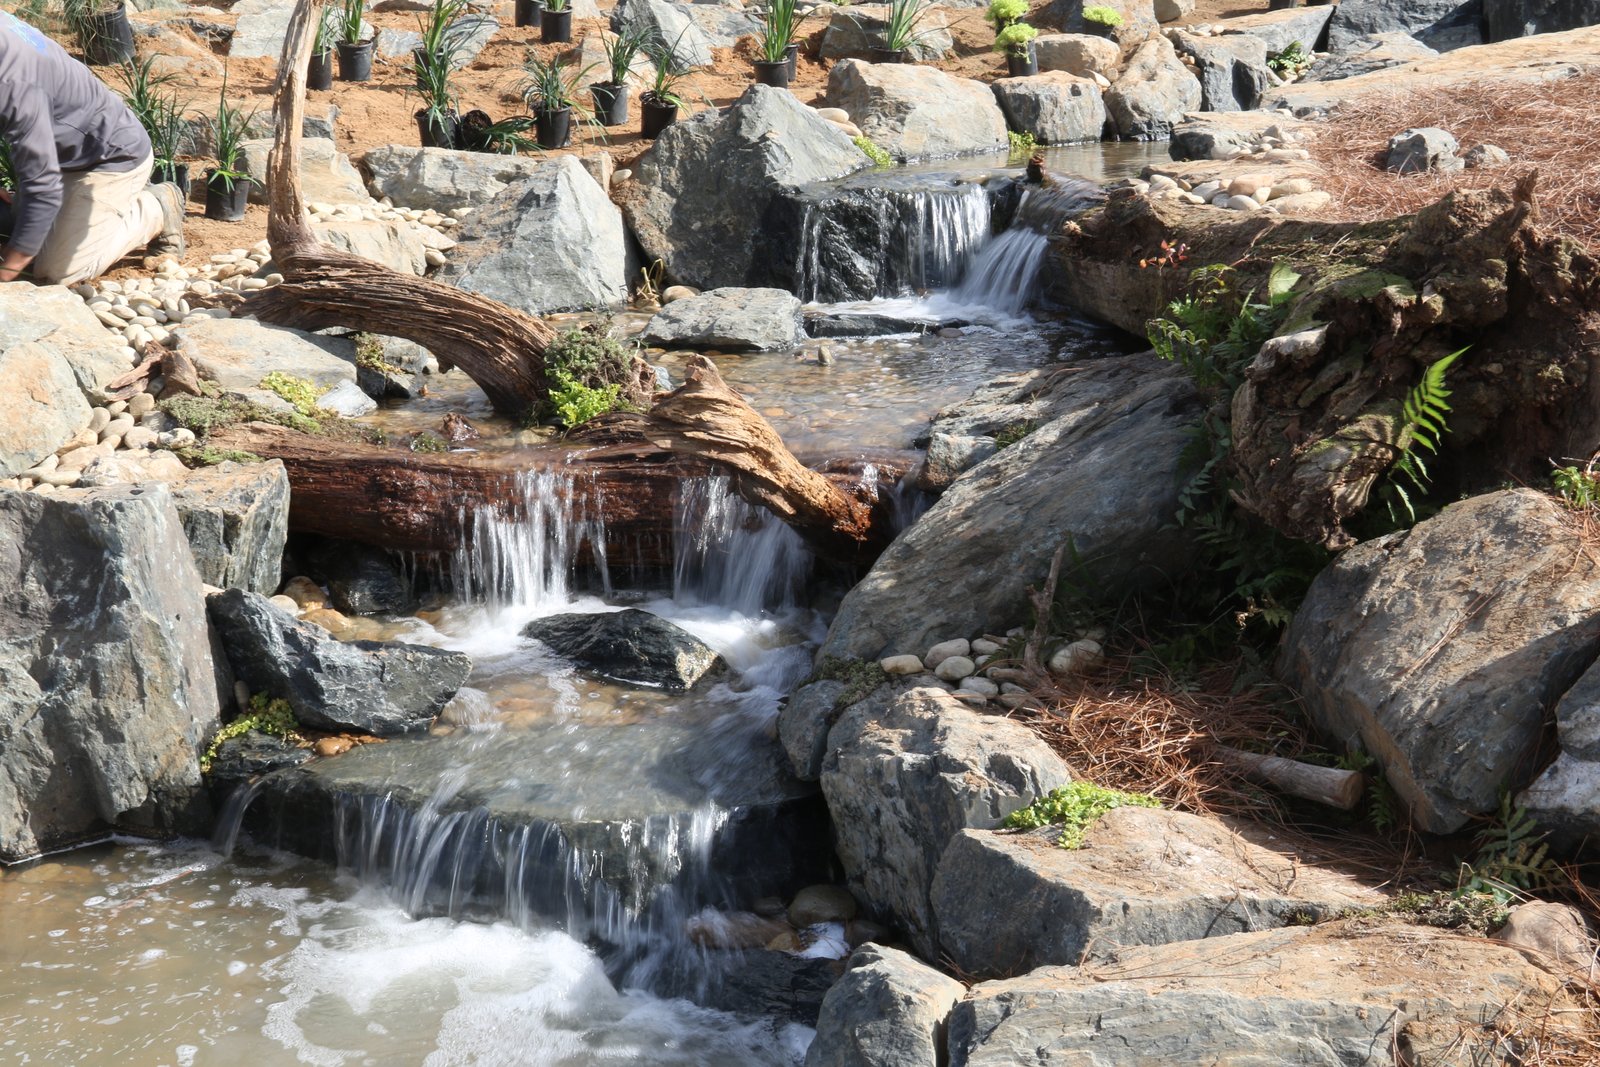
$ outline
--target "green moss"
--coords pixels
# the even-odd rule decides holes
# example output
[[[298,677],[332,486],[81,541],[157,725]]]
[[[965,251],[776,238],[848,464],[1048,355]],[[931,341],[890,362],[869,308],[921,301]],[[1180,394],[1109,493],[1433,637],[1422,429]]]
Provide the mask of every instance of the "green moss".
[[[1451,930],[1483,937],[1504,925],[1509,913],[1509,904],[1491,893],[1435,891],[1430,893],[1406,893],[1381,906],[1370,908],[1348,909],[1340,912],[1336,917],[1342,919],[1396,919],[1418,925]]]
[[[449,443],[432,431],[424,431],[414,436],[409,445],[410,449],[414,452],[434,454],[449,452]]]
[[[852,138],[854,144],[867,156],[874,166],[883,167],[891,165],[893,161],[891,155],[864,134]]]
[[[377,335],[363,332],[353,336],[356,350],[356,362],[359,367],[372,371],[386,374],[399,372],[400,368],[385,359],[382,343]]]
[[[261,387],[270,391],[288,403],[301,415],[308,418],[315,418],[318,412],[317,401],[323,393],[310,380],[292,376],[276,370],[266,375],[259,383]]]
[[[253,731],[283,739],[299,740],[298,724],[293,715],[292,709],[286,700],[269,698],[264,692],[251,697],[249,711],[220,728],[200,757],[201,772],[208,772],[223,743]]]
[[[1057,843],[1063,848],[1074,849],[1082,847],[1087,832],[1104,814],[1119,807],[1130,806],[1159,809],[1161,803],[1152,796],[1106,788],[1083,781],[1076,781],[1052,791],[1032,804],[1010,814],[1003,823],[1004,827],[1028,829],[1051,825],[1062,825],[1062,833]]]
[[[835,708],[847,707],[862,700],[890,678],[877,662],[831,657],[825,657],[816,667],[807,683],[823,680],[839,681],[845,683],[845,690],[835,702]]]
[[[160,402],[161,409],[180,425],[189,429],[202,439],[197,448],[206,448],[204,438],[209,434],[250,422],[261,422],[331,439],[370,444],[385,444],[388,438],[381,430],[361,425],[327,412],[320,412],[314,417],[271,409],[250,401],[234,397],[206,395],[202,396],[174,396]]]
[[[1033,432],[1037,427],[1037,423],[1031,420],[1025,420],[1005,426],[994,438],[998,449],[1004,449],[1018,442]]]

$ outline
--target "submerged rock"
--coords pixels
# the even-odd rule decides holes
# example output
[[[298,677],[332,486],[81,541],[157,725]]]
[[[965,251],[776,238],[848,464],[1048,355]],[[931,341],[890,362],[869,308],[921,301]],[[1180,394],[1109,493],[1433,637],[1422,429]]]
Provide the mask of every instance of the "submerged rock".
[[[226,740],[218,746],[209,766],[208,777],[213,785],[224,791],[269,772],[304,763],[312,757],[312,751],[275,737],[252,730],[242,735]]]
[[[808,1026],[815,1026],[825,997],[843,968],[838,961],[824,958],[807,958],[780,951],[757,950],[752,952],[720,954],[707,960],[707,968],[714,977],[705,995],[699,999],[705,1006],[742,1015],[785,1018]],[[672,995],[672,989],[660,989],[664,995]]]
[[[148,831],[203,833],[210,819],[198,768],[200,746],[219,720],[218,682],[208,638],[200,581],[169,492],[160,484],[51,495],[0,490],[0,835],[0,861],[19,861],[115,827]]]
[[[1017,834],[1000,834],[969,830],[957,835],[941,859],[932,890],[942,953],[967,973],[1008,977],[1046,965],[1078,964],[1086,955],[1101,960],[1122,948],[1228,935],[1329,918],[1345,908],[1378,906],[1387,899],[1347,873],[1317,867],[1289,849],[1269,846],[1259,829],[1174,811],[1125,806],[1111,811],[1087,831],[1084,848],[1070,850],[1059,847],[1060,826]]]
[[[298,621],[262,596],[236,589],[211,594],[206,605],[236,676],[253,692],[288,700],[299,723],[328,731],[355,730],[383,737],[424,730],[469,676],[472,664],[466,655],[419,645],[370,641],[340,642],[312,624]]]
[[[522,629],[522,636],[535,639],[588,672],[627,684],[686,691],[708,676],[724,671],[726,663],[717,652],[681,628],[649,612],[634,609],[594,614],[563,614],[535,620]]]

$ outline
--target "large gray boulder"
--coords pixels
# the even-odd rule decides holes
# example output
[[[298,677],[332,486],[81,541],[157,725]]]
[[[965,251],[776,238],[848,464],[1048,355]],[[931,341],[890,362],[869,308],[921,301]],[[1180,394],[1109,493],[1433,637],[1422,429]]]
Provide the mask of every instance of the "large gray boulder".
[[[1122,17],[1122,22],[1106,36],[1126,51],[1132,49],[1160,28],[1155,13],[1153,0],[1055,0],[1046,10],[1045,21],[1069,33],[1100,33],[1083,18],[1084,9],[1091,7],[1110,7]]]
[[[677,71],[686,71],[696,67],[709,66],[713,60],[711,41],[697,23],[677,5],[664,0],[619,0],[609,18],[613,32],[620,33],[629,28],[646,35],[655,46],[670,50]]]
[[[800,301],[786,290],[766,288],[730,288],[717,289],[674,301],[661,309],[646,325],[642,337],[646,344],[683,348],[710,348],[735,351],[791,349],[800,341]]]
[[[366,205],[371,200],[362,177],[345,154],[338,151],[332,140],[323,138],[302,138],[298,169],[306,202],[313,203]],[[252,181],[250,195],[251,203],[264,204],[269,202],[267,159],[274,142],[269,138],[247,140],[242,145],[247,172]]]
[[[1069,541],[1095,580],[1114,588],[1156,573],[1178,574],[1187,563],[1186,542],[1171,528],[1181,476],[1182,459],[1199,406],[1198,396],[1182,369],[1148,354],[1081,361],[1057,379],[1050,421],[959,477],[947,493],[885,550],[866,577],[844,598],[819,655],[873,659],[892,654],[918,653],[947,636],[1000,632],[1022,621],[1028,586],[1042,584],[1056,549]]]
[[[1481,28],[1484,0],[1341,0],[1334,10],[1328,25],[1327,50],[1337,56],[1355,50],[1369,35],[1399,32],[1408,34],[1438,51],[1480,44],[1485,40]]]
[[[0,352],[27,342],[36,342],[65,360],[82,393],[93,403],[102,403],[108,399],[107,388],[131,368],[123,339],[109,332],[81,298],[61,285],[41,286],[20,282],[0,284]]]
[[[1342,54],[1321,56],[1303,76],[1302,81],[1330,81],[1353,77],[1436,56],[1438,52],[1405,32],[1390,32],[1371,35],[1352,42]]]
[[[816,1027],[817,1033],[807,1053],[805,1067],[922,1067],[943,1062],[948,1016],[967,991],[961,983],[925,965],[904,951],[869,943],[851,955],[845,974],[835,983],[824,998]]]
[[[347,338],[317,335],[288,327],[269,325],[250,318],[204,319],[172,331],[181,349],[194,363],[202,377],[214,381],[222,390],[278,410],[290,406],[273,392],[260,384],[269,373],[277,372],[310,382],[320,392],[327,392],[346,384],[356,384],[355,345]]]
[[[263,463],[241,464],[230,462],[195,470],[182,479],[168,483],[201,579],[205,584],[221,588],[240,588],[269,597],[277,591],[281,581],[282,557],[286,542],[290,489],[288,477],[281,459]]]
[[[1518,799],[1542,829],[1550,831],[1558,845],[1569,848],[1600,839],[1600,661],[1596,661],[1560,699],[1554,710],[1560,751],[1555,761]]]
[[[360,640],[342,643],[315,625],[299,621],[263,597],[240,589],[231,589],[209,595],[205,604],[236,677],[253,692],[287,700],[297,721],[312,728],[332,731],[357,730],[382,737],[424,730],[469,676],[472,664],[466,655],[419,645]]]
[[[1277,55],[1296,43],[1305,54],[1320,50],[1334,7],[1330,5],[1315,5],[1264,11],[1253,14],[1229,19],[1219,24],[1225,34],[1242,34],[1259,38],[1266,46],[1269,55]]]
[[[1319,575],[1285,635],[1277,671],[1302,696],[1308,716],[1336,745],[1373,755],[1420,830],[1454,833],[1474,815],[1496,809],[1501,791],[1523,785],[1542,733],[1544,713],[1600,654],[1600,563],[1591,558],[1570,515],[1551,496],[1524,489],[1489,494],[1458,503],[1411,529],[1357,545]]]
[[[1100,88],[1094,81],[1059,70],[1026,77],[1000,79],[993,84],[993,91],[1010,127],[1015,130],[1031,132],[1040,144],[1058,144],[1100,140],[1106,120],[1106,110]]]
[[[715,650],[668,620],[636,608],[616,612],[559,614],[534,620],[525,626],[521,636],[536,640],[590,673],[625,684],[683,692],[726,669],[726,663]]]
[[[464,208],[478,208],[492,201],[512,185],[533,176],[546,161],[531,157],[390,144],[370,149],[361,160],[368,177],[368,189],[374,198],[390,198],[394,204],[450,214]]]
[[[1191,60],[1198,74],[1202,92],[1201,110],[1212,112],[1250,111],[1258,107],[1263,92],[1272,82],[1265,43],[1254,37],[1240,34],[1202,37],[1180,30],[1172,30],[1167,33],[1177,52]]]
[[[1377,928],[1341,922],[1132,949],[1119,954],[1113,967],[1049,967],[1015,979],[978,984],[951,1014],[950,1067],[1030,1067],[1043,1063],[1125,1067],[1205,1063],[1233,1067],[1298,1064],[1380,1067],[1397,1062],[1437,1065],[1496,1062],[1505,1037],[1484,1024],[1517,1003],[1546,1004],[1559,995],[1559,982],[1509,947],[1437,930],[1399,925]]]
[[[1317,867],[1255,828],[1173,811],[1125,806],[1111,811],[1087,832],[1083,848],[1071,850],[1059,847],[1060,827],[1048,827],[1025,833],[997,833],[969,830],[957,835],[940,861],[932,896],[942,953],[965,972],[994,977],[1016,976],[1040,966],[1076,964],[1086,956],[1101,960],[1126,947],[1223,936],[1332,917],[1345,908],[1377,906],[1386,899],[1346,873]]]
[[[877,64],[849,58],[834,65],[829,76],[827,104],[844,109],[863,133],[900,162],[999,149],[1007,145],[1007,124],[990,87],[979,81],[955,77],[934,67],[911,64]]]
[[[834,823],[836,849],[853,892],[868,910],[904,932],[912,946],[931,959],[939,942],[930,897],[938,862],[950,840],[964,828],[995,829],[1007,815],[1069,781],[1068,768],[1038,736],[1021,723],[977,713],[941,689],[907,691],[880,712],[869,702],[849,708],[832,728],[820,782]]]
[[[479,209],[457,232],[457,244],[447,265],[438,273],[439,280],[473,291],[532,314],[619,306],[627,297],[627,243],[620,212],[575,156],[562,156],[540,164],[531,176],[510,187],[489,204]]]
[[[240,0],[229,9],[237,16],[229,45],[228,54],[230,58],[278,58],[281,53],[293,7],[278,0]]]
[[[1122,53],[1116,43],[1107,38],[1092,34],[1042,34],[1033,41],[1040,72],[1062,71],[1082,77],[1090,77],[1098,73],[1111,81],[1121,63]]]
[[[671,124],[635,164],[635,178],[618,186],[617,198],[648,260],[661,259],[671,280],[703,289],[747,285],[758,258],[755,238],[777,188],[837,179],[868,165],[864,155],[838,126],[827,121],[786,91],[755,84],[724,113],[709,108],[690,119]]]
[[[423,228],[402,220],[336,219],[311,224],[312,231],[323,244],[375,262],[401,273],[420,275],[426,273],[428,243],[422,238]]]
[[[0,489],[0,739],[0,861],[19,861],[115,828],[204,833],[208,819],[197,759],[205,737],[218,723],[219,705],[200,582],[169,492],[160,484],[44,495]]]
[[[687,5],[687,14],[694,23],[705,35],[711,47],[715,49],[735,47],[742,38],[760,34],[763,29],[763,19],[755,10],[739,10],[720,4],[696,2]]]
[[[1169,136],[1175,123],[1179,122],[1186,112],[1198,109],[1202,104],[1203,93],[1200,81],[1178,57],[1171,42],[1164,37],[1153,37],[1137,49],[1105,96],[1107,112],[1120,138],[1127,140],[1161,140]]]
[[[861,4],[834,11],[822,38],[820,53],[822,59],[867,58],[872,49],[881,48],[887,28],[890,8],[885,4]],[[911,56],[923,61],[939,59],[949,54],[955,45],[944,11],[931,7],[926,9],[918,26],[919,36],[910,48]]]
[[[39,342],[27,342],[0,349],[0,478],[21,474],[61,448],[81,429],[89,424],[92,409],[83,395],[65,357],[53,347]]]
[[[1482,0],[1483,22],[1486,39],[1492,42],[1535,34],[1555,32],[1600,24],[1600,0]]]

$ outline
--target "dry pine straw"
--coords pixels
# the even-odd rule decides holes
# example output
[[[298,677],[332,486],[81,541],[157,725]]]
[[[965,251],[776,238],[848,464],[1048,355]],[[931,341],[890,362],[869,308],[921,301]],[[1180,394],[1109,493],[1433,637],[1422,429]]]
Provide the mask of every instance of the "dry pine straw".
[[[1537,82],[1486,82],[1371,96],[1342,106],[1318,131],[1309,149],[1324,173],[1323,187],[1334,199],[1325,216],[1350,221],[1367,221],[1413,213],[1454,190],[1509,186],[1532,168],[1538,171],[1536,197],[1542,229],[1600,251],[1600,69],[1590,69],[1572,78]],[[1496,144],[1511,156],[1511,164],[1454,173],[1395,174],[1383,168],[1389,138],[1405,128],[1434,126],[1446,129],[1457,137],[1463,151],[1480,144]]]

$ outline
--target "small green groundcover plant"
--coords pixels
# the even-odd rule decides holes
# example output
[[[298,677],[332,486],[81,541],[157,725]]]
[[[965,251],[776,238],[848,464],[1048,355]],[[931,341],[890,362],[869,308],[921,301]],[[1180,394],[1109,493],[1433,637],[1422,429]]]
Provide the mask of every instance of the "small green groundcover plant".
[[[1085,22],[1095,26],[1107,28],[1114,28],[1123,24],[1124,18],[1116,9],[1103,5],[1096,5],[1083,8],[1082,17]]]
[[[545,362],[550,384],[547,405],[538,413],[540,418],[553,418],[568,430],[573,429],[603,414],[628,408],[622,389],[632,370],[632,356],[618,339],[609,320],[561,332],[546,349]]]
[[[1107,812],[1122,807],[1161,808],[1160,802],[1152,796],[1113,789],[1082,781],[1074,781],[1066,786],[1056,789],[1028,806],[1011,813],[1002,824],[1007,828],[1030,829],[1051,825],[1061,825],[1063,831],[1057,843],[1065,849],[1077,849],[1083,846],[1087,832]]]
[[[892,164],[892,158],[887,151],[863,134],[853,137],[853,142],[869,159],[876,166],[883,167]]]
[[[314,383],[306,379],[297,377],[278,371],[274,371],[267,374],[260,382],[261,387],[270,391],[294,407],[299,414],[306,417],[313,417],[317,411],[317,402],[321,394]]]
[[[223,743],[253,731],[286,740],[298,740],[298,725],[287,700],[270,698],[264,693],[258,693],[250,698],[250,710],[219,729],[200,758],[201,771],[209,771]]]

